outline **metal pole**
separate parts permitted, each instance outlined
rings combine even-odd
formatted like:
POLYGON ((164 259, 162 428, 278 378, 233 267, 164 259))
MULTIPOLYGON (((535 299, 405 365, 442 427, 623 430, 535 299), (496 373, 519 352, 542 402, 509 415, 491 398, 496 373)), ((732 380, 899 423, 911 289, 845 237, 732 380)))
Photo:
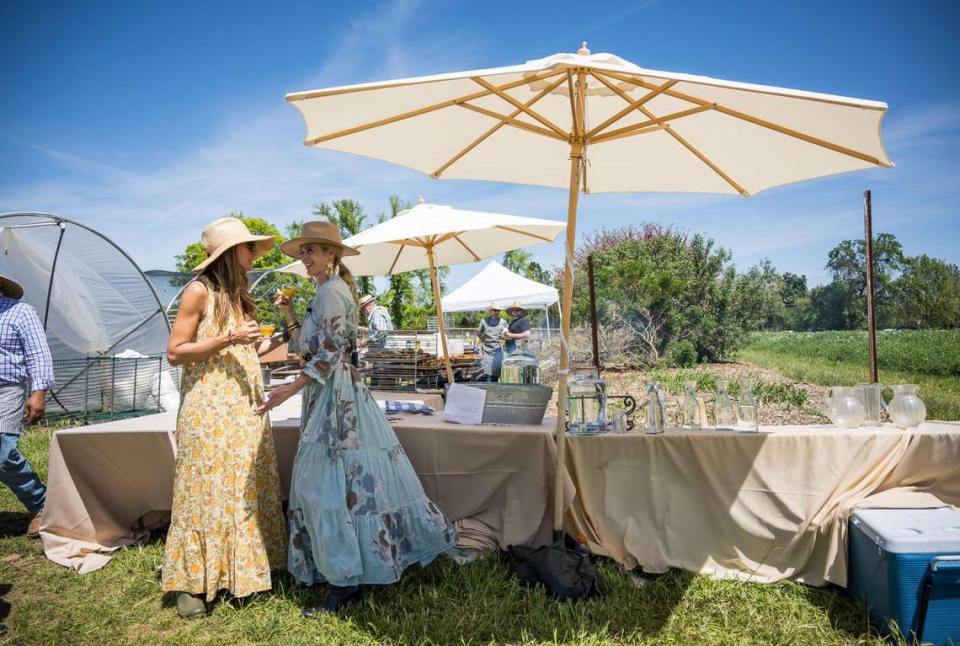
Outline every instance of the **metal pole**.
POLYGON ((865 259, 866 263, 866 294, 869 362, 869 383, 878 383, 878 374, 876 336, 876 321, 874 287, 874 268, 872 244, 872 208, 871 191, 867 189, 864 194, 865 259))
POLYGON ((593 253, 588 255, 587 261, 590 305, 591 335, 594 368, 599 372, 601 371, 598 344, 598 329, 597 314, 595 292, 595 286, 593 260, 593 253))

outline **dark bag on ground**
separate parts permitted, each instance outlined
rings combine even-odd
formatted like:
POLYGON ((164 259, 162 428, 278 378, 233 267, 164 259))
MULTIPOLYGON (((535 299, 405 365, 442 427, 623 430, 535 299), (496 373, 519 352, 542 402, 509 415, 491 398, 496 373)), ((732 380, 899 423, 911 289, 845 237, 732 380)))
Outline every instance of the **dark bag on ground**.
POLYGON ((536 548, 517 545, 508 546, 507 550, 510 569, 523 581, 531 586, 543 585, 549 594, 559 600, 584 599, 602 595, 603 591, 599 575, 588 554, 567 547, 562 540, 548 545, 536 548))

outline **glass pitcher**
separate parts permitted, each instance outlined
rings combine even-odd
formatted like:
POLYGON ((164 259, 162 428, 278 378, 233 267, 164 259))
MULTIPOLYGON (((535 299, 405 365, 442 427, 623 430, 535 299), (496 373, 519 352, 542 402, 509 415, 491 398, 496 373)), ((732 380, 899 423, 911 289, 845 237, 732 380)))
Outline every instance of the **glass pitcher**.
POLYGON ((718 380, 718 387, 714 403, 714 420, 716 430, 730 430, 734 429, 736 421, 736 411, 732 397, 729 392, 727 380, 718 380))
POLYGON ((828 395, 824 402, 824 411, 834 425, 840 428, 854 428, 858 426, 864 421, 865 411, 863 405, 857 397, 855 387, 833 387, 828 390, 828 395))
POLYGON ((699 430, 706 426, 706 418, 705 405, 698 395, 696 389, 696 382, 692 381, 687 381, 683 383, 684 391, 684 396, 682 406, 682 413, 683 417, 681 427, 688 430, 699 430))
POLYGON ((665 413, 666 409, 664 392, 657 383, 647 383, 646 386, 647 399, 646 404, 646 419, 645 432, 649 434, 654 434, 663 433, 665 424, 665 413))
POLYGON ((902 428, 911 428, 917 426, 926 419, 926 407, 923 401, 918 396, 918 386, 906 384, 888 386, 893 390, 893 396, 889 404, 882 400, 883 406, 893 423, 902 428))
POLYGON ((569 431, 573 434, 606 432, 606 410, 607 406, 605 388, 605 383, 599 376, 596 370, 590 369, 579 369, 574 371, 573 377, 568 385, 567 400, 567 411, 569 423, 569 431))
POLYGON ((881 412, 882 390, 883 386, 879 384, 857 384, 855 387, 855 392, 858 399, 863 406, 865 413, 863 423, 866 426, 880 426, 881 422, 881 412))
POLYGON ((737 412, 737 421, 736 430, 746 432, 758 432, 758 411, 757 402, 753 393, 753 382, 750 380, 744 380, 740 382, 737 412))

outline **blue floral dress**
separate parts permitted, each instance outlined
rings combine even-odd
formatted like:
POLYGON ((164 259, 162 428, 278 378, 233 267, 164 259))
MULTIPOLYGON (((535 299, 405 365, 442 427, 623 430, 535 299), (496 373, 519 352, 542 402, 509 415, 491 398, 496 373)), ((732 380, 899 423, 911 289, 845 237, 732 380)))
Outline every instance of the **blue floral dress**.
POLYGON ((349 349, 357 331, 356 307, 351 291, 343 280, 333 275, 318 287, 297 341, 290 342, 289 350, 308 358, 304 372, 314 380, 303 391, 300 438, 292 476, 288 516, 290 535, 287 569, 303 584, 325 581, 338 586, 393 583, 399 579, 405 568, 414 563, 425 565, 437 555, 454 546, 457 535, 451 523, 426 494, 397 437, 355 368, 349 365, 349 349))

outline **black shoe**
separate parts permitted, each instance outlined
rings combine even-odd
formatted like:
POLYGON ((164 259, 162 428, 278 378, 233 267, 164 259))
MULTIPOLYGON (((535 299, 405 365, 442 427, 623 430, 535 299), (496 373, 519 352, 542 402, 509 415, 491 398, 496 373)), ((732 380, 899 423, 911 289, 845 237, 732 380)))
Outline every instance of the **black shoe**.
POLYGON ((330 586, 329 590, 323 602, 320 606, 305 609, 301 612, 304 618, 314 618, 324 614, 334 612, 341 607, 349 604, 358 600, 361 592, 360 586, 330 586))

